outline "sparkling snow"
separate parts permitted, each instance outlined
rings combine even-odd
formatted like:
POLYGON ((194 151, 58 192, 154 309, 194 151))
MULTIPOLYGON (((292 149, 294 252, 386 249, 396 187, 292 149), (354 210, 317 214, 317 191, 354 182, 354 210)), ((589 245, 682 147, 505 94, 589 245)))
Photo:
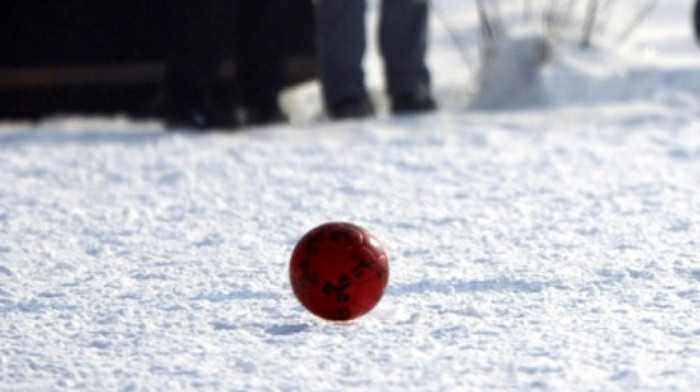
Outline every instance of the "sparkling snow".
MULTIPOLYGON (((0 391, 92 390, 375 391, 689 391, 700 390, 700 55, 690 32, 690 0, 663 0, 649 22, 625 46, 583 54, 563 48, 544 76, 554 103, 545 109, 481 113, 463 110, 471 77, 439 21, 434 18, 431 65, 442 110, 432 115, 334 123, 312 121, 316 87, 302 87, 288 99, 298 108, 294 124, 238 132, 201 135, 167 133, 159 124, 118 118, 59 117, 34 124, 0 123, 0 391), (387 293, 376 309, 364 318, 345 325, 315 319, 293 298, 286 271, 294 243, 310 228, 330 220, 352 221, 369 229, 382 241, 390 257, 391 275, 387 293)), ((450 24, 471 47, 475 16, 463 0, 435 0, 450 24)), ((369 81, 376 92, 382 87, 376 53, 368 57, 369 81)), ((644 0, 623 2, 627 8, 644 0)))

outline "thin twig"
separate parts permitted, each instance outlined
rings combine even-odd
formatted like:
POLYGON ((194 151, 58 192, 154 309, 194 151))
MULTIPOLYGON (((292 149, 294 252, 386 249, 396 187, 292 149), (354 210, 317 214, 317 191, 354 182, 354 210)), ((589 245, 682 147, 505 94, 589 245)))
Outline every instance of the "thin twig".
POLYGON ((494 27, 488 15, 484 5, 481 0, 476 0, 477 9, 479 16, 481 27, 481 32, 483 41, 487 42, 495 40, 496 34, 494 27))
POLYGON ((502 14, 499 0, 491 0, 492 7, 492 11, 490 16, 496 33, 498 37, 503 37, 506 33, 505 25, 502 14))
POLYGON ((581 48, 589 48, 591 45, 593 32, 595 27, 599 9, 598 6, 599 5, 598 0, 589 0, 584 23, 583 28, 580 44, 581 48))
POLYGON ((566 19, 567 15, 571 12, 570 10, 573 0, 568 0, 568 2, 558 1, 556 7, 553 11, 552 20, 553 21, 552 28, 551 37, 556 40, 560 38, 562 30, 566 27, 567 23, 566 19))
POLYGON ((574 10, 577 8, 578 4, 578 0, 569 0, 569 3, 566 9, 566 11, 565 15, 562 20, 562 25, 564 26, 568 26, 571 22, 571 20, 574 14, 574 10))
POLYGON ((430 7, 437 18, 443 26, 447 32, 455 47, 459 53, 463 62, 466 67, 473 75, 474 69, 466 53, 463 48, 463 46, 454 31, 448 23, 447 19, 440 9, 435 4, 434 0, 428 0, 429 7, 430 7))
POLYGON ((610 21, 615 13, 614 10, 617 4, 617 0, 608 0, 602 4, 599 10, 599 16, 598 27, 597 29, 603 34, 608 30, 608 26, 610 21))
POLYGON ((620 44, 625 42, 642 23, 652 12, 656 6, 659 0, 651 0, 638 14, 627 27, 619 37, 618 41, 620 44))
POLYGON ((556 20, 556 9, 558 5, 557 0, 549 0, 547 4, 543 13, 543 17, 545 26, 549 31, 553 31, 555 28, 556 20))

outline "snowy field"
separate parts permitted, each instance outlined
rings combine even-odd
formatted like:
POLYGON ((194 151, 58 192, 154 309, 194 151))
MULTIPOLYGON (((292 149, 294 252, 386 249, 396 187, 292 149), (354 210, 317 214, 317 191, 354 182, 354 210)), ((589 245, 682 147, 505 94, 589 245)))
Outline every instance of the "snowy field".
MULTIPOLYGON (((466 109, 473 79, 440 21, 433 17, 430 62, 442 110, 432 115, 334 123, 308 120, 319 105, 313 85, 300 88, 285 97, 295 123, 240 132, 201 135, 164 133, 160 124, 117 118, 58 117, 38 123, 0 123, 0 391, 88 390, 93 391, 199 390, 279 391, 700 391, 700 54, 690 30, 691 0, 663 0, 647 23, 623 46, 602 46, 586 53, 563 46, 543 74, 551 105, 535 109, 481 112, 466 109), (330 220, 351 221, 366 227, 382 241, 390 258, 391 274, 387 293, 372 313, 350 324, 329 323, 311 316, 293 297, 288 279, 288 259, 298 237, 314 226, 330 220)), ((476 52, 474 7, 462 0, 435 0, 435 4, 470 56, 476 52)), ((376 52, 368 57, 369 81, 375 92, 382 86, 376 52)), ((634 8, 643 0, 624 0, 620 7, 634 8)))

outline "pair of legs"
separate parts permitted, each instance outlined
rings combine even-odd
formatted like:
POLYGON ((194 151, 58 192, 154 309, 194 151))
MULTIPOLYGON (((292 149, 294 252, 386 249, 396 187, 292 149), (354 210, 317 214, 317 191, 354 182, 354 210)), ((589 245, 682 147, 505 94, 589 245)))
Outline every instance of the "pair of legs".
POLYGON ((277 100, 277 96, 284 83, 285 35, 285 0, 171 0, 170 18, 171 42, 167 73, 165 81, 166 116, 175 125, 191 126, 196 128, 225 127, 234 125, 233 110, 218 109, 213 97, 220 65, 225 56, 233 52, 241 101, 247 112, 249 120, 253 123, 271 121, 280 114, 277 100))
MULTIPOLYGON (((346 107, 351 107, 358 102, 369 104, 365 87, 362 62, 366 47, 366 31, 365 26, 366 0, 320 0, 318 6, 318 28, 320 72, 325 104, 331 115, 335 117, 350 117, 361 113, 356 113, 352 110, 345 112, 346 107)), ((384 62, 388 93, 392 101, 393 112, 429 110, 435 108, 430 95, 430 76, 425 61, 427 42, 428 6, 426 0, 381 0, 379 38, 380 49, 384 62)))

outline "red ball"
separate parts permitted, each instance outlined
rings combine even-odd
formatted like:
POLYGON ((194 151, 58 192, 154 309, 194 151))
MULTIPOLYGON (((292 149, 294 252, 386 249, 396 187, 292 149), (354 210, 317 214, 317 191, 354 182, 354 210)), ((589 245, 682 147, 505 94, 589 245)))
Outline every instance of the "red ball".
POLYGON ((294 293, 303 306, 316 315, 328 320, 339 321, 352 320, 369 312, 380 300, 388 282, 388 259, 384 250, 375 238, 365 229, 349 223, 331 222, 322 225, 310 231, 299 240, 292 254, 290 264, 290 279, 294 293))

